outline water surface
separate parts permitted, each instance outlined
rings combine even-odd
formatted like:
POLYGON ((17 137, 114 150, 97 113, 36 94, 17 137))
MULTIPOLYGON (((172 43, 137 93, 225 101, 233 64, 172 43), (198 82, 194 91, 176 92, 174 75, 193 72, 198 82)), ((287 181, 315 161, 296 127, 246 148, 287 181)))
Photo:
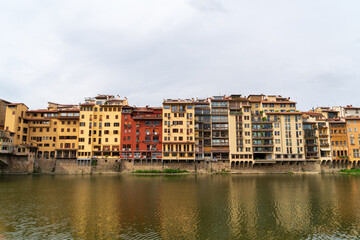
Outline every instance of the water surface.
POLYGON ((182 239, 357 239, 360 231, 360 176, 325 175, 316 174, 314 175, 209 175, 167 176, 45 176, 0 176, 0 239, 182 239))

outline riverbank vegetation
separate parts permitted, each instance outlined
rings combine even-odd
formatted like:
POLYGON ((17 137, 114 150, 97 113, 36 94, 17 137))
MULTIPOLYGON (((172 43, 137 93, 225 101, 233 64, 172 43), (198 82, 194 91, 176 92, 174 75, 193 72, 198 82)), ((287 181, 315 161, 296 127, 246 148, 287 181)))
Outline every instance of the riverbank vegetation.
POLYGON ((342 169, 344 170, 340 170, 339 172, 345 174, 349 174, 360 175, 360 169, 342 169))
POLYGON ((167 174, 182 173, 188 173, 188 171, 186 170, 173 169, 167 168, 169 169, 164 169, 164 171, 156 170, 136 170, 131 173, 135 173, 146 174, 148 173, 153 174, 159 174, 163 173, 167 174))

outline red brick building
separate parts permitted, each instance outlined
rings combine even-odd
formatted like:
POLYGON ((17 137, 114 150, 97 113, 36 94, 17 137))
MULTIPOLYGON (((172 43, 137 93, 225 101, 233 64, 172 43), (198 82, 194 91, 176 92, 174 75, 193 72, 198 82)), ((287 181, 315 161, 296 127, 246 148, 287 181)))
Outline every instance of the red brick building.
POLYGON ((120 156, 122 160, 134 161, 139 162, 143 161, 150 162, 160 160, 162 159, 162 107, 137 107, 123 106, 122 112, 120 150, 120 156))

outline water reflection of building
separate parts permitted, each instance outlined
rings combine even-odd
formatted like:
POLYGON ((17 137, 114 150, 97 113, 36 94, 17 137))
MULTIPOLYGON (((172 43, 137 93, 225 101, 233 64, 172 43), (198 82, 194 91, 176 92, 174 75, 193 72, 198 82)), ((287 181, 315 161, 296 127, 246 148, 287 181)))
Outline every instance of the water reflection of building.
POLYGON ((198 222, 199 212, 197 202, 197 192, 196 185, 193 177, 178 177, 173 177, 169 178, 164 178, 164 182, 161 185, 161 193, 159 196, 158 204, 159 210, 159 223, 161 230, 162 239, 175 239, 179 237, 186 239, 191 239, 198 235, 198 222))
POLYGON ((310 201, 309 184, 308 179, 304 179, 300 176, 296 176, 295 178, 290 178, 286 176, 284 177, 279 177, 274 184, 272 184, 273 199, 273 203, 275 208, 275 213, 277 224, 281 226, 285 232, 300 232, 304 229, 309 229, 310 225, 310 201))
POLYGON ((270 236, 290 236, 303 237, 313 233, 317 228, 321 232, 331 232, 342 227, 347 224, 351 223, 360 216, 360 210, 356 210, 356 202, 359 198, 358 191, 356 184, 348 184, 342 179, 335 179, 337 176, 321 176, 317 175, 311 176, 280 176, 231 176, 229 186, 229 221, 232 237, 237 238, 241 238, 264 239, 270 236))
POLYGON ((248 237, 255 239, 257 235, 256 230, 258 218, 257 209, 258 206, 257 201, 256 187, 257 181, 253 176, 234 176, 230 178, 229 185, 229 197, 228 201, 229 209, 229 221, 231 228, 231 235, 235 237, 240 238, 244 235, 250 236, 248 237))
POLYGON ((122 230, 119 215, 121 213, 119 207, 120 204, 118 195, 113 193, 115 188, 116 190, 115 181, 111 178, 84 177, 81 179, 75 178, 72 184, 71 199, 72 200, 71 205, 74 208, 70 210, 71 218, 71 226, 76 230, 73 237, 77 238, 96 239, 115 236, 122 230))

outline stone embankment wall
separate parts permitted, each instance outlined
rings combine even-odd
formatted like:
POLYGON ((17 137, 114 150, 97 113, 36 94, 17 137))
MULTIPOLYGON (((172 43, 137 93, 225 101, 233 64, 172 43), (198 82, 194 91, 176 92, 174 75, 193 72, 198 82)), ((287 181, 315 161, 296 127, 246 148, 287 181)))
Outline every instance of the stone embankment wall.
POLYGON ((235 173, 285 173, 292 172, 296 173, 305 172, 312 172, 316 173, 325 172, 337 172, 342 169, 350 168, 349 164, 321 164, 315 161, 303 162, 279 162, 270 164, 266 163, 260 164, 246 164, 231 168, 228 161, 207 162, 203 161, 173 161, 169 162, 155 161, 121 161, 118 159, 98 159, 96 166, 91 166, 90 163, 79 165, 76 159, 68 160, 38 159, 34 161, 34 157, 9 155, 0 155, 0 173, 33 173, 56 174, 79 174, 102 173, 130 173, 137 170, 156 170, 173 169, 186 170, 190 172, 207 173, 229 171, 235 173))
POLYGON ((1 154, 0 157, 0 173, 8 174, 17 173, 32 173, 34 169, 34 157, 22 156, 5 154, 1 154))
POLYGON ((162 171, 165 169, 173 169, 186 170, 190 172, 207 173, 212 172, 229 171, 229 165, 228 161, 222 162, 224 161, 215 162, 193 161, 174 161, 164 162, 160 161, 156 162, 151 162, 141 161, 137 162, 127 161, 121 161, 121 172, 130 172, 138 170, 157 170, 162 171))
POLYGON ((276 162, 278 163, 266 164, 268 163, 250 165, 245 167, 239 168, 235 168, 231 169, 231 172, 248 173, 285 173, 292 172, 296 173, 305 172, 312 172, 317 173, 321 172, 320 164, 316 162, 276 162))

